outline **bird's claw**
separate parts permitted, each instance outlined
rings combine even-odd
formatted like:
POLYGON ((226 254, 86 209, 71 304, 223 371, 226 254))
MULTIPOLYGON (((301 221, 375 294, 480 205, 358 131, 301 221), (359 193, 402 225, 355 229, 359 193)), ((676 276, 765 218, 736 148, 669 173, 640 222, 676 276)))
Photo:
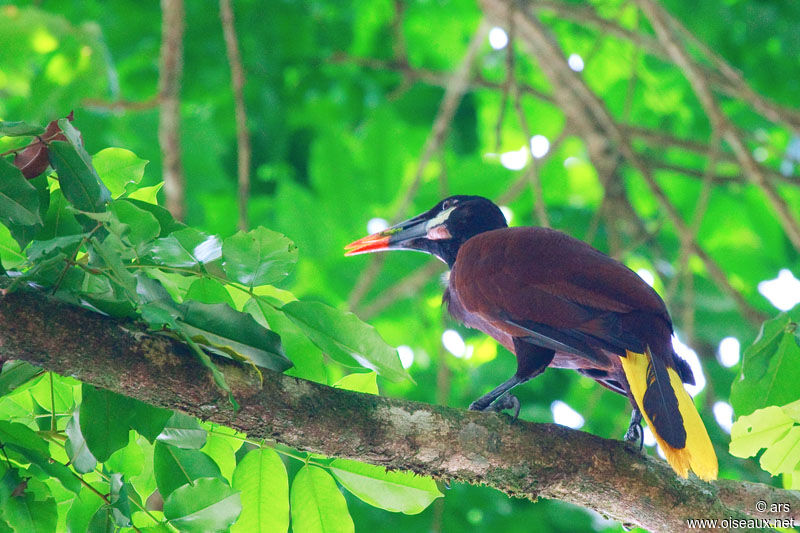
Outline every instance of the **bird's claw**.
POLYGON ((479 411, 486 411, 501 412, 505 410, 513 409, 513 413, 512 422, 517 420, 518 418, 521 407, 520 401, 514 396, 509 394, 505 394, 490 404, 487 404, 479 399, 472 403, 469 407, 470 410, 479 411))
POLYGON ((627 431, 624 436, 624 441, 634 443, 634 444, 638 443, 639 451, 643 450, 643 442, 644 438, 643 433, 643 429, 640 421, 632 421, 627 431))

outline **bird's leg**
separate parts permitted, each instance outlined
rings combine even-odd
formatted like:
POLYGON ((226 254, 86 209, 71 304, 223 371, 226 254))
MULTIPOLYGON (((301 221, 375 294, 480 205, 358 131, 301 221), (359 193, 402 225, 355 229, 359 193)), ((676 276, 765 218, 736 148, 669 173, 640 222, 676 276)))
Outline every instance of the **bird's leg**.
POLYGON ((508 392, 514 387, 525 382, 543 372, 555 356, 553 350, 535 345, 524 338, 514 338, 514 348, 517 358, 517 371, 514 376, 474 402, 469 406, 470 410, 484 411, 489 410, 498 412, 508 409, 514 409, 513 421, 517 419, 520 411, 520 401, 508 392))
POLYGON ((638 408, 634 407, 632 413, 629 427, 624 437, 625 442, 639 443, 639 450, 642 451, 644 438, 643 439, 642 415, 638 408))
MULTIPOLYGON (((509 397, 514 397, 507 394, 512 388, 527 380, 515 375, 488 393, 482 396, 470 404, 469 410, 483 411, 487 410, 500 411, 506 408, 510 408, 514 406, 495 408, 494 403, 505 403, 509 397)), ((518 399, 516 404, 519 404, 518 399)))

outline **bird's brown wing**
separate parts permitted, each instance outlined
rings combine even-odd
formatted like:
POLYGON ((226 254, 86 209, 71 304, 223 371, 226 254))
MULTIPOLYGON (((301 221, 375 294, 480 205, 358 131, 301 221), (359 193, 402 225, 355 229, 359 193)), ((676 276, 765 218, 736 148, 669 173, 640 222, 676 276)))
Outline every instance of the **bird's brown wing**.
POLYGON ((624 354, 626 350, 641 350, 645 341, 639 333, 648 328, 656 328, 669 337, 671 325, 665 306, 659 296, 635 273, 623 265, 586 244, 557 231, 544 228, 521 227, 497 230, 480 234, 468 240, 461 248, 451 275, 451 291, 455 291, 464 310, 481 318, 514 337, 528 336, 538 344, 593 360, 605 360, 604 350, 624 354))

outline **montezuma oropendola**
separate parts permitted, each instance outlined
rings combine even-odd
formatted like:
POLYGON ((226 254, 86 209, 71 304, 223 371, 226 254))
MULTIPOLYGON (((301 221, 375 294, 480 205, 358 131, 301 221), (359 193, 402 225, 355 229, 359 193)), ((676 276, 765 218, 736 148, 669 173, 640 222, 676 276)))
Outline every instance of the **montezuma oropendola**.
POLYGON ((695 383, 690 366, 671 348, 672 322, 663 301, 635 272, 587 244, 556 230, 540 227, 508 227, 500 208, 484 197, 459 195, 444 199, 427 212, 345 246, 348 255, 395 249, 417 250, 437 256, 451 268, 449 283, 443 297, 451 315, 467 326, 487 333, 517 356, 517 370, 514 376, 471 404, 472 410, 519 410, 519 402, 508 391, 543 372, 547 366, 572 369, 629 398, 634 408, 626 440, 641 440, 641 416, 645 418, 674 471, 686 478, 690 467, 701 479, 716 479, 718 462, 705 427, 683 383, 695 383))

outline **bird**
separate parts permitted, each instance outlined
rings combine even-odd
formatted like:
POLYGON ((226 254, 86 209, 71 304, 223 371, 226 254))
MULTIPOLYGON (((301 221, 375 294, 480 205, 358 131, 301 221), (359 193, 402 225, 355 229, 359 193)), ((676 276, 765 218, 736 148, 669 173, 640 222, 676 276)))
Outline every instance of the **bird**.
POLYGON ((433 255, 448 265, 450 273, 443 299, 451 316, 468 327, 487 333, 516 356, 518 368, 513 376, 468 406, 475 411, 514 410, 513 421, 519 414, 520 402, 508 391, 542 373, 548 367, 572 369, 629 398, 633 411, 624 440, 643 444, 642 417, 646 421, 674 471, 686 479, 690 470, 703 480, 717 479, 718 460, 705 427, 684 384, 694 384, 693 372, 687 362, 676 354, 672 346, 673 325, 665 304, 655 290, 628 267, 586 243, 555 229, 531 226, 509 227, 499 206, 481 196, 457 195, 444 198, 428 211, 346 245, 346 256, 390 250, 413 250, 433 255))

